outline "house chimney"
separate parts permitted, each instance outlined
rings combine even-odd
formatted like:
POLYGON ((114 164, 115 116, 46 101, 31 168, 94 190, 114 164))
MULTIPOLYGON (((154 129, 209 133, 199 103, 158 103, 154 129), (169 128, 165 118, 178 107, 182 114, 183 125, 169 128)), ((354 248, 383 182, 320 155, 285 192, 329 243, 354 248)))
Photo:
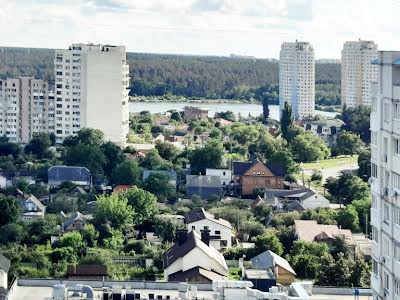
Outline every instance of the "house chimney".
POLYGON ((220 216, 220 214, 219 213, 215 213, 214 215, 214 219, 219 220, 220 216))
POLYGON ((202 242, 204 242, 208 247, 210 243, 210 230, 209 230, 206 229, 201 231, 201 238, 202 242))
POLYGON ((187 239, 188 232, 185 230, 179 230, 178 232, 177 230, 177 235, 178 245, 181 245, 185 243, 187 239))

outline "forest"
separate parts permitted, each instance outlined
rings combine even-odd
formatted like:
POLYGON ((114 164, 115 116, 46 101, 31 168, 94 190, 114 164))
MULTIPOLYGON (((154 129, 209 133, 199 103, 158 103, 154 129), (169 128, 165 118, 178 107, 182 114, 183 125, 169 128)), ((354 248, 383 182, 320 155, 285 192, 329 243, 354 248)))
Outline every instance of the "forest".
MULTIPOLYGON (((262 101, 267 97, 269 104, 277 104, 279 95, 278 78, 278 60, 218 57, 214 56, 200 56, 178 55, 134 53, 128 53, 127 57, 130 66, 131 86, 131 96, 161 96, 167 94, 182 96, 190 98, 225 99, 236 99, 248 101, 262 101)), ((27 75, 54 81, 53 67, 54 55, 54 49, 14 48, 0 48, 0 78, 27 75)), ((316 104, 328 106, 340 104, 340 64, 316 64, 316 104)))

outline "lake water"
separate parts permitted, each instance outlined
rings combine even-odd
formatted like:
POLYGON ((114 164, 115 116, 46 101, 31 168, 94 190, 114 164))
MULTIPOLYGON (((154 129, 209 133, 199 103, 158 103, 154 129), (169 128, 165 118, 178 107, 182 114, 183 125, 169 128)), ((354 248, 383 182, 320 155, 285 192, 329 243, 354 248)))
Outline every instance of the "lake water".
MULTIPOLYGON (((148 111, 151 113, 163 113, 169 110, 174 110, 181 111, 186 106, 192 106, 204 108, 209 108, 209 116, 212 117, 214 116, 216 112, 220 112, 229 110, 235 113, 236 115, 240 113, 242 117, 247 117, 249 115, 254 116, 258 116, 262 114, 262 104, 229 103, 199 103, 171 102, 129 102, 130 113, 137 113, 143 111, 148 111)), ((269 105, 270 113, 270 118, 277 120, 279 120, 279 105, 269 105)), ((332 118, 336 116, 337 113, 320 111, 316 110, 316 114, 332 118)))

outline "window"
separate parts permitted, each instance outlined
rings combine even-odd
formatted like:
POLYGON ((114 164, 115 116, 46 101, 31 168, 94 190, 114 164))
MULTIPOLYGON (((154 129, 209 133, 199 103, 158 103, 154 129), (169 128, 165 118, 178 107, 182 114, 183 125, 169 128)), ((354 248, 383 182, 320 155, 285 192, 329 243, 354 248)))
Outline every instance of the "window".
POLYGON ((389 257, 390 251, 390 244, 389 240, 385 237, 383 240, 383 254, 385 257, 389 257))
POLYGON ((192 230, 194 231, 195 230, 195 226, 192 226, 192 230))
POLYGON ((399 102, 395 102, 397 103, 394 103, 394 119, 400 119, 400 104, 399 102))
POLYGON ((400 246, 399 244, 395 244, 394 247, 394 259, 399 262, 400 262, 400 246))
POLYGON ((377 243, 379 243, 379 234, 377 229, 373 226, 372 227, 372 240, 376 242, 377 243))
POLYGON ((378 275, 378 265, 377 261, 373 259, 372 268, 372 272, 377 275, 378 275))
POLYGON ((394 223, 400 226, 400 208, 396 207, 394 207, 393 212, 393 219, 394 223))
POLYGON ((400 281, 397 279, 395 279, 394 282, 394 293, 396 296, 400 296, 400 281))
POLYGON ((396 173, 393 172, 392 175, 393 184, 393 188, 399 190, 400 192, 400 175, 396 173))
POLYGON ((371 177, 377 178, 378 173, 377 166, 376 164, 372 163, 371 164, 371 177))
POLYGON ((390 214, 389 205, 385 203, 384 202, 383 208, 384 206, 384 215, 383 213, 384 222, 389 223, 390 219, 390 214))
POLYGON ((388 275, 385 271, 384 273, 384 289, 389 290, 390 284, 390 278, 389 273, 388 275))
POLYGON ((377 133, 373 131, 371 131, 371 142, 373 145, 377 145, 377 133))
POLYGON ((383 111, 384 115, 384 120, 385 122, 389 122, 390 118, 390 116, 389 103, 384 103, 384 113, 383 111))
POLYGON ((400 154, 400 140, 396 138, 393 139, 394 153, 396 154, 400 154))
POLYGON ((204 226, 204 230, 209 230, 209 226, 204 226))
POLYGON ((216 230, 215 233, 216 235, 220 235, 222 233, 218 230, 216 230))

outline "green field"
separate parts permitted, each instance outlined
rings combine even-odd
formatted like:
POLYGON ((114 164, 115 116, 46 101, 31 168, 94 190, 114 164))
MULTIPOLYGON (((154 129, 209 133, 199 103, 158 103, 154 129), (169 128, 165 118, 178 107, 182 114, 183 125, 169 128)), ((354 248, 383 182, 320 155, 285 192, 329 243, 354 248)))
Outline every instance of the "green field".
POLYGON ((306 163, 301 163, 300 166, 302 169, 309 170, 320 170, 324 169, 335 168, 343 166, 344 168, 357 163, 358 155, 353 155, 355 156, 341 156, 333 158, 322 160, 318 162, 306 163))

